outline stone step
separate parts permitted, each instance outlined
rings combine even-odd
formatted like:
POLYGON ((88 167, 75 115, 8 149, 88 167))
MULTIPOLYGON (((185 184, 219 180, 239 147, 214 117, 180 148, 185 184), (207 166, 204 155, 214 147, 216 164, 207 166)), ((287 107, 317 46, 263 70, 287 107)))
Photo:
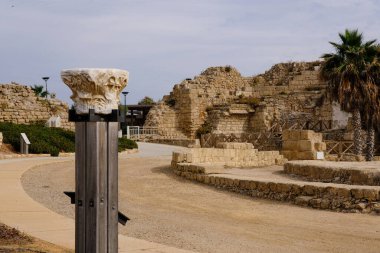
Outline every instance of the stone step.
POLYGON ((341 163, 325 161, 289 161, 284 166, 284 173, 301 177, 303 180, 347 184, 380 186, 380 161, 366 162, 341 162, 341 163))
POLYGON ((265 168, 245 169, 224 169, 220 167, 209 167, 204 164, 193 165, 189 168, 172 164, 173 171, 177 175, 187 179, 213 186, 217 188, 234 192, 254 197, 289 202, 297 205, 306 206, 319 209, 327 209, 335 211, 346 212, 380 213, 380 186, 367 186, 301 181, 302 180, 291 178, 282 172, 282 166, 273 166, 265 168))

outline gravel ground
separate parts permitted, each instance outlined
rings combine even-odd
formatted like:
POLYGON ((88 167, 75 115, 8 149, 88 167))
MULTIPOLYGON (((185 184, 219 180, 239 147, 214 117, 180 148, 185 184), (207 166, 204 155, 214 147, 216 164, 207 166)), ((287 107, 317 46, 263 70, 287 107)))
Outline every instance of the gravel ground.
MULTIPOLYGON (((378 216, 358 214, 347 214, 303 208, 282 203, 256 199, 218 190, 204 185, 184 180, 173 175, 168 168, 171 157, 161 150, 156 157, 148 156, 143 152, 120 159, 119 183, 120 187, 120 208, 131 220, 126 227, 120 226, 120 232, 129 236, 200 252, 220 252, 224 253, 241 252, 379 252, 380 244, 380 224, 378 216)), ((31 197, 58 213, 74 218, 74 207, 70 203, 69 198, 63 195, 63 191, 74 189, 74 161, 46 165, 34 168, 26 172, 22 178, 23 187, 31 197)))

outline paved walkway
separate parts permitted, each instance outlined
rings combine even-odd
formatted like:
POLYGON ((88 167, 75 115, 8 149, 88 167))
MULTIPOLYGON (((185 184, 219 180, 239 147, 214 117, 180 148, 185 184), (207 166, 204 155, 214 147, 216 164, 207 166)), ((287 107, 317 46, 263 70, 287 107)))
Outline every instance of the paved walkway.
MULTIPOLYGON (((20 230, 30 235, 52 243, 58 245, 68 248, 74 249, 74 220, 65 217, 53 212, 32 199, 26 194, 22 187, 20 180, 23 173, 33 167, 50 163, 68 161, 74 157, 58 158, 43 157, 45 158, 28 158, 22 159, 0 160, 0 222, 20 230)), ((119 235, 119 252, 143 252, 182 253, 191 252, 156 243, 129 237, 123 235, 119 235)), ((150 154, 154 154, 156 152, 160 155, 168 155, 171 150, 177 147, 168 147, 164 145, 140 144, 140 153, 135 156, 144 156, 144 150, 150 154)))

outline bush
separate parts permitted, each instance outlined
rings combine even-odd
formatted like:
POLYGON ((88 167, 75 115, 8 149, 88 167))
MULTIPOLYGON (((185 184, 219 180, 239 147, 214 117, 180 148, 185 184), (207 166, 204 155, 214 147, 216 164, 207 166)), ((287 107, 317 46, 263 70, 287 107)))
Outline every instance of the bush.
MULTIPOLYGON (((13 149, 19 151, 20 149, 20 134, 25 132, 31 143, 29 147, 29 153, 38 154, 49 154, 52 156, 58 156, 60 152, 75 152, 75 132, 70 131, 59 128, 49 128, 39 123, 35 124, 27 125, 8 123, 0 123, 0 130, 3 134, 3 142, 12 145, 13 149)), ((138 148, 137 143, 124 137, 119 139, 118 148, 119 152, 128 149, 138 148)))
POLYGON ((199 127, 196 132, 196 136, 197 138, 201 138, 201 135, 211 133, 212 131, 212 126, 210 124, 206 123, 205 123, 199 127))
POLYGON ((50 153, 50 155, 54 157, 58 157, 59 156, 59 152, 58 148, 51 148, 50 153))
POLYGON ((57 155, 61 152, 75 152, 75 136, 74 132, 66 130, 59 128, 49 128, 44 126, 39 123, 28 125, 17 124, 9 123, 0 123, 0 132, 3 132, 4 139, 4 143, 10 143, 15 150, 20 150, 20 133, 26 133, 31 143, 29 147, 29 153, 39 154, 44 153, 46 154, 57 155))
POLYGON ((128 149, 137 149, 138 147, 137 143, 136 142, 125 137, 121 137, 123 138, 119 138, 118 143, 118 151, 121 152, 128 149))

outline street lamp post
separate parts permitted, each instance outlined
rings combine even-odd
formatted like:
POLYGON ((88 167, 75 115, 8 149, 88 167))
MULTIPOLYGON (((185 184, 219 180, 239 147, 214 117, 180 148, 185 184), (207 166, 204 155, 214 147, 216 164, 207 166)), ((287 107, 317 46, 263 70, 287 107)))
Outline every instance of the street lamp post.
POLYGON ((42 77, 42 78, 45 82, 46 93, 45 95, 46 99, 48 95, 47 82, 49 79, 49 77, 42 77))
POLYGON ((126 99, 126 95, 130 93, 126 91, 122 92, 122 93, 124 96, 124 112, 125 116, 124 121, 124 129, 126 132, 127 125, 126 121, 127 115, 127 110, 126 99))

